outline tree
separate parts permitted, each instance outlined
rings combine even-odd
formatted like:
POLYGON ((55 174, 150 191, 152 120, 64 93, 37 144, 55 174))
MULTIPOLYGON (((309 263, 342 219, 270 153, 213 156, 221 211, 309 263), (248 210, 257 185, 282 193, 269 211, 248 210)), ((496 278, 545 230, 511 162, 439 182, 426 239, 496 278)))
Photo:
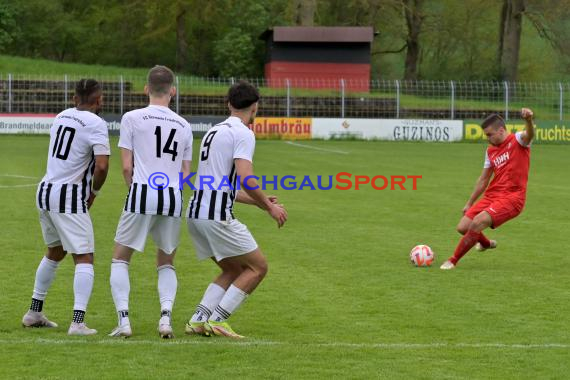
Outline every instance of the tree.
POLYGON ((16 36, 18 32, 16 20, 15 16, 17 11, 8 4, 0 4, 0 52, 13 41, 16 36))
POLYGON ((55 0, 47 2, 39 0, 11 1, 11 7, 15 11, 12 15, 19 29, 19 33, 11 34, 10 42, 10 53, 19 55, 52 59, 62 61, 69 58, 75 59, 79 43, 88 33, 81 20, 85 14, 84 1, 70 2, 63 0, 55 0))
POLYGON ((177 1, 176 20, 176 71, 182 71, 186 68, 187 64, 188 56, 188 44, 186 38, 186 19, 188 8, 188 4, 182 0, 177 1))
POLYGON ((298 26, 314 26, 315 15, 317 8, 317 0, 295 0, 294 4, 295 14, 295 18, 294 23, 298 26))
POLYGON ((215 63, 218 68, 220 75, 224 77, 248 77, 254 75, 255 62, 254 61, 254 46, 249 36, 243 33, 241 29, 237 28, 232 28, 224 37, 216 42, 214 46, 214 51, 215 63))
POLYGON ((499 79, 509 81, 514 81, 517 79, 519 58, 523 13, 525 10, 525 0, 503 0, 503 6, 501 11, 499 35, 498 56, 499 79))
POLYGON ((436 4, 427 5, 424 11, 425 17, 421 35, 422 43, 420 77, 436 80, 491 80, 496 79, 496 46, 498 30, 485 25, 484 21, 495 18, 500 11, 501 6, 496 4, 496 0, 463 0, 459 2, 455 0, 441 0, 436 4))
POLYGON ((419 38, 424 17, 422 14, 423 0, 403 0, 402 4, 408 32, 406 42, 406 53, 404 77, 405 80, 414 80, 418 79, 419 62, 420 54, 420 45, 419 38))
MULTIPOLYGON (((372 25, 379 24, 380 38, 383 41, 389 40, 389 46, 402 46, 398 48, 391 47, 387 49, 377 50, 373 50, 372 55, 401 55, 405 50, 405 57, 403 61, 403 77, 406 80, 417 80, 419 77, 419 68, 421 55, 420 40, 420 35, 423 31, 423 26, 426 16, 424 13, 424 0, 386 0, 377 5, 382 8, 382 12, 376 13, 372 13, 375 17, 371 19, 372 25), (377 22, 380 18, 383 22, 377 22), (388 32, 392 36, 387 36, 388 32), (397 29, 393 29, 395 25, 397 29)), ((371 4, 374 0, 368 0, 371 4)))
POLYGON ((213 55, 216 73, 225 76, 247 77, 261 75, 265 54, 264 42, 258 38, 268 27, 280 21, 278 17, 274 17, 272 9, 284 9, 284 3, 275 0, 262 2, 255 0, 227 0, 226 5, 226 12, 223 17, 229 21, 219 23, 226 26, 220 30, 220 37, 214 41, 213 55))

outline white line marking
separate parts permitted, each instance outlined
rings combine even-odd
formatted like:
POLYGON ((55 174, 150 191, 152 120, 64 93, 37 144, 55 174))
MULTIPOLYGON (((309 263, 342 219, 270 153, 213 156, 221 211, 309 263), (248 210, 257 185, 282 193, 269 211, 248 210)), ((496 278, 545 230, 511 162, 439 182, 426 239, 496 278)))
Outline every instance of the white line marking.
POLYGON ((42 344, 57 345, 93 344, 106 345, 177 345, 212 345, 251 346, 290 346, 297 347, 302 346, 310 348, 339 348, 396 350, 401 349, 427 349, 446 348, 455 349, 459 348, 502 349, 570 349, 570 344, 560 343, 528 344, 484 343, 347 343, 343 342, 319 343, 281 342, 277 341, 251 340, 236 341, 224 339, 212 338, 205 338, 198 340, 182 340, 178 339, 170 340, 162 340, 158 338, 154 340, 121 339, 113 338, 96 340, 75 338, 61 339, 38 338, 34 339, 28 339, 12 340, 4 339, 0 340, 0 345, 42 344))
MULTIPOLYGON (((29 184, 9 185, 0 185, 0 188, 17 188, 32 187, 37 186, 37 183, 31 183, 33 184, 29 184)), ((18 178, 25 179, 31 179, 38 180, 36 177, 20 175, 6 174, 0 174, 0 177, 18 178)))
POLYGON ((32 179, 36 179, 36 177, 28 176, 19 175, 5 174, 0 174, 0 177, 6 177, 17 178, 32 179))
POLYGON ((333 153, 344 154, 349 154, 349 152, 337 150, 328 149, 310 146, 292 142, 293 141, 285 141, 285 143, 291 145, 305 148, 310 149, 327 152, 333 153))
POLYGON ((32 184, 28 184, 14 185, 0 185, 0 188, 18 188, 29 187, 33 187, 39 185, 36 183, 32 184))

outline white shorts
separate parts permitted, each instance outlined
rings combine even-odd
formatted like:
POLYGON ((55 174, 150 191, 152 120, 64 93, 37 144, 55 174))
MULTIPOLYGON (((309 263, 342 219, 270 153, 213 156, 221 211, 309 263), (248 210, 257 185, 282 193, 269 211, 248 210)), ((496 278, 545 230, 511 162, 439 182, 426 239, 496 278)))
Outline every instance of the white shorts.
POLYGON ((167 254, 172 254, 179 244, 180 228, 181 218, 172 216, 139 214, 125 211, 123 211, 119 221, 115 238, 115 242, 133 249, 140 252, 144 251, 147 237, 150 232, 157 247, 167 254))
POLYGON ((39 216, 43 237, 46 245, 51 248, 58 246, 62 246, 65 251, 75 254, 81 254, 94 253, 94 235, 92 223, 88 213, 67 214, 43 210, 39 210, 39 216))
POLYGON ((226 258, 243 255, 254 251, 258 246, 255 240, 247 227, 236 219, 225 221, 219 221, 187 218, 187 223, 189 232, 193 241, 198 259, 204 259, 214 257, 216 261, 220 261, 226 258))

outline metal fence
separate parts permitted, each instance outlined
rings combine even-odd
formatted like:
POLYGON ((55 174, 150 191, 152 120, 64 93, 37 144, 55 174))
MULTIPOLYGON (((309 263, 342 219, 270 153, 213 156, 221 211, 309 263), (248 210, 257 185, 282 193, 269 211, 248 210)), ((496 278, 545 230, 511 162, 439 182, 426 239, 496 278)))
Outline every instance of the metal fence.
MULTIPOLYGON (((353 81, 342 79, 324 81, 315 79, 270 81, 263 79, 248 79, 259 88, 262 96, 259 116, 292 117, 392 118, 431 119, 480 119, 494 111, 509 119, 517 118, 521 107, 526 106, 534 109, 537 118, 544 120, 566 120, 570 115, 570 83, 563 82, 545 83, 509 82, 422 81, 374 80, 369 82, 353 81)), ((106 75, 31 75, 0 73, 0 113, 57 113, 73 104, 74 84, 82 77, 91 77, 101 81, 104 91, 104 113, 119 114, 145 106, 148 100, 143 91, 146 78, 142 76, 106 75)), ((232 78, 201 78, 186 76, 178 76, 175 83, 179 91, 171 103, 171 108, 182 115, 224 115, 228 113, 225 98, 228 87, 238 79, 232 78)))

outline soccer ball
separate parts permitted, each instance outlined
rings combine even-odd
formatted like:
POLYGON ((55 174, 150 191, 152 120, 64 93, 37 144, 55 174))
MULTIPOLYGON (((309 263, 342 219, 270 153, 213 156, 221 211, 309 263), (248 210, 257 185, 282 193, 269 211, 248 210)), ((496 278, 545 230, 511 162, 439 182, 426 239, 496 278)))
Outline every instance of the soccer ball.
POLYGON ((418 267, 429 267, 433 262, 435 258, 435 254, 429 246, 425 245, 417 245, 411 250, 410 255, 410 259, 411 263, 418 267))

